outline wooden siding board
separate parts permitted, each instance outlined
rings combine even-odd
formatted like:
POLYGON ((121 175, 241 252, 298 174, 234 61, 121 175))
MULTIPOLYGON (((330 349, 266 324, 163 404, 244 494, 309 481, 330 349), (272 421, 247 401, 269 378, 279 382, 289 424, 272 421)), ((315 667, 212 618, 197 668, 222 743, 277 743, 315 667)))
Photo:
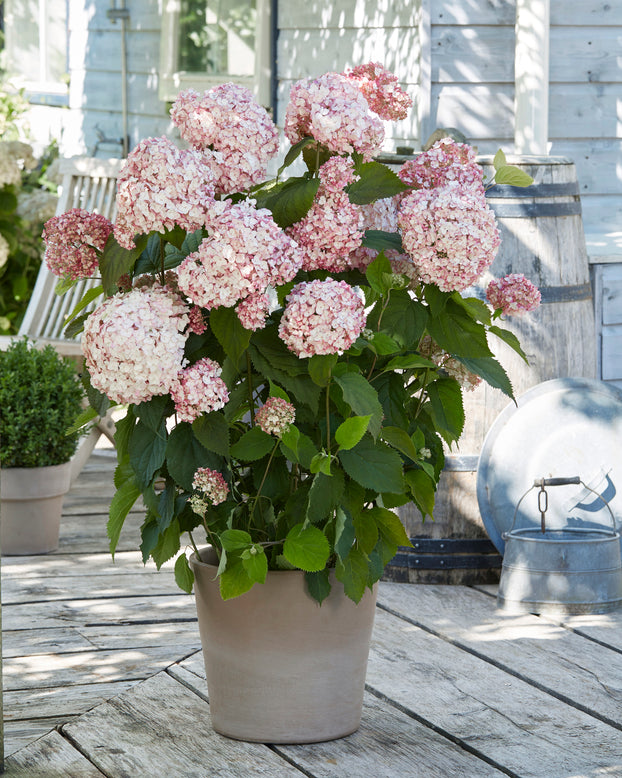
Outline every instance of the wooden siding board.
POLYGON ((549 134, 551 139, 576 139, 589 143, 595 139, 615 139, 622 124, 622 90, 618 84, 566 84, 552 83, 549 90, 549 134))
POLYGON ((603 325, 622 325, 622 264, 618 265, 607 266, 602 268, 602 321, 603 325))
MULTIPOLYGON (((513 145, 513 132, 514 92, 513 85, 479 84, 449 85, 432 84, 431 111, 431 124, 436 127, 454 127, 462 131, 470 142, 476 142, 485 139, 504 138, 513 145)), ((489 149, 484 149, 480 147, 480 151, 487 153, 489 149)))
POLYGON ((387 68, 398 75, 401 82, 417 84, 419 77, 419 36, 417 28, 383 28, 368 30, 364 34, 354 29, 281 31, 278 42, 279 81, 286 81, 318 76, 329 70, 338 72, 361 63, 372 61, 382 61, 387 68))
POLYGON ((484 82, 513 83, 514 65, 513 51, 514 45, 514 27, 498 25, 493 27, 471 26, 467 28, 457 27, 440 27, 433 24, 431 34, 432 68, 432 82, 451 83, 479 83, 484 82))
MULTIPOLYGON (((486 2, 468 2, 464 0, 433 0, 430 11, 432 23, 439 25, 481 25, 514 24, 516 12, 516 0, 490 0, 486 2)), ((551 25, 599 26, 622 25, 622 4, 608 0, 551 0, 550 5, 551 25)))
POLYGON ((550 35, 550 51, 549 78, 551 82, 611 82, 620 83, 622 79, 622 69, 619 64, 622 45, 622 29, 618 27, 559 27, 551 26, 550 35))
POLYGON ((602 378, 605 380, 622 380, 622 325, 613 325, 602 329, 602 378))
POLYGON ((353 27, 366 28, 397 27, 415 27, 418 22, 417 17, 419 3, 412 0, 360 0, 355 3, 342 0, 308 3, 288 2, 280 0, 278 7, 278 22, 280 30, 333 29, 353 27))

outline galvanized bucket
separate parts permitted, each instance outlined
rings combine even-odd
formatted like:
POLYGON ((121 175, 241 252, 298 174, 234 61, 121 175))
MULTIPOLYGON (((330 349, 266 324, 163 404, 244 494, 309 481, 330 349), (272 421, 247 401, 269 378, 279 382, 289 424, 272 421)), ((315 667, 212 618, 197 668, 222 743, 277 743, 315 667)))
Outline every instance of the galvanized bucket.
POLYGON ((505 548, 497 600, 498 607, 509 612, 561 615, 607 613, 622 606, 622 567, 620 547, 620 534, 617 530, 615 518, 607 502, 598 495, 609 511, 612 522, 612 529, 581 528, 568 526, 561 529, 546 528, 545 514, 548 506, 547 486, 581 484, 590 491, 596 493, 578 477, 564 478, 537 479, 529 490, 524 494, 516 507, 512 529, 504 534, 505 548), (539 487, 538 505, 541 515, 541 528, 514 529, 520 503, 531 490, 539 487))

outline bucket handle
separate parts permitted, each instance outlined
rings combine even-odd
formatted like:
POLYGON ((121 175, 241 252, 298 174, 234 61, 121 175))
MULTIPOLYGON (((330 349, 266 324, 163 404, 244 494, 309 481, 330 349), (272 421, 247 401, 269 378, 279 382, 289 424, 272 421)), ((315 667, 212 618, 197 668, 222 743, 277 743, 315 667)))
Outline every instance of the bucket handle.
POLYGON ((545 487, 550 486, 573 485, 580 484, 587 490, 595 495, 605 506, 608 510, 611 517, 614 535, 617 531, 617 527, 615 517, 609 503, 601 495, 588 485, 578 476, 564 477, 540 478, 535 479, 532 485, 521 497, 515 508, 512 524, 509 532, 513 532, 519 508, 524 498, 535 488, 539 488, 538 501, 538 505, 541 515, 541 532, 544 533, 546 529, 545 514, 548 507, 548 496, 545 487))

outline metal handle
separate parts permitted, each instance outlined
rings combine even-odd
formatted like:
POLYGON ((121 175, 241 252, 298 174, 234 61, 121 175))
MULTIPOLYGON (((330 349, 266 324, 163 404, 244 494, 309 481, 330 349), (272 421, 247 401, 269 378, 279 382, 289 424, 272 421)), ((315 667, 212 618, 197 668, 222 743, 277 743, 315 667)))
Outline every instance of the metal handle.
POLYGON ((545 489, 546 486, 581 485, 587 490, 595 495, 605 506, 608 510, 611 517, 613 528, 613 533, 617 533, 617 527, 615 517, 608 501, 606 500, 592 488, 584 483, 579 476, 567 477, 539 478, 534 480, 533 484, 521 497, 515 508, 512 524, 509 532, 513 531, 519 508, 524 498, 535 488, 541 489, 538 496, 538 506, 541 516, 541 532, 544 533, 546 529, 545 514, 548 507, 548 496, 545 489))
POLYGON ((536 487, 555 486, 564 485, 576 485, 582 483, 579 476, 572 477, 557 477, 546 479, 545 478, 535 479, 533 486, 536 487))

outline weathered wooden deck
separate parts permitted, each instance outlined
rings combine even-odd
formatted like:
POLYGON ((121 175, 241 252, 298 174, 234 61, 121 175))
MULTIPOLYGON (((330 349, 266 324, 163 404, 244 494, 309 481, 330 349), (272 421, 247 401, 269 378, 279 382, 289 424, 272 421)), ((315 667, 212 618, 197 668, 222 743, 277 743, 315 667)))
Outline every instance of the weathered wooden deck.
POLYGON ((214 734, 209 725, 209 707, 193 599, 178 592, 170 570, 144 569, 136 548, 137 513, 124 532, 114 566, 107 553, 105 522, 114 459, 99 451, 93 456, 67 500, 59 552, 42 557, 2 558, 6 775, 24 778, 107 778, 293 776, 316 778, 425 778, 509 776, 552 778, 594 778, 622 774, 622 613, 575 617, 560 622, 531 615, 509 616, 495 611, 494 589, 381 583, 370 662, 363 722, 357 734, 331 743, 300 746, 269 746, 241 743, 214 734))

